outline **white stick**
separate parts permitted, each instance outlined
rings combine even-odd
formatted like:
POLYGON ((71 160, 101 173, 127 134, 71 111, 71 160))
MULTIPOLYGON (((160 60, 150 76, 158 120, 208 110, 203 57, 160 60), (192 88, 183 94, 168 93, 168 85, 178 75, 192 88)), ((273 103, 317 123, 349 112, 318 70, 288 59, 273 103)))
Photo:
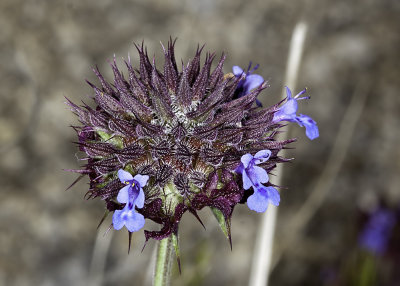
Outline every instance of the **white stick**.
MULTIPOLYGON (((270 205, 267 211, 262 216, 255 246, 250 274, 249 286, 264 286, 268 285, 268 281, 273 249, 273 241, 277 215, 277 208, 271 205, 270 205)), ((301 60, 307 29, 307 25, 303 22, 299 22, 294 29, 291 40, 288 62, 287 61, 285 84, 294 91, 298 73, 299 67, 301 60)), ((274 184, 281 185, 281 181, 283 173, 282 166, 278 165, 276 169, 276 178, 274 184)), ((281 133, 279 140, 285 140, 285 133, 281 133)), ((282 90, 282 98, 286 97, 285 89, 282 90)))

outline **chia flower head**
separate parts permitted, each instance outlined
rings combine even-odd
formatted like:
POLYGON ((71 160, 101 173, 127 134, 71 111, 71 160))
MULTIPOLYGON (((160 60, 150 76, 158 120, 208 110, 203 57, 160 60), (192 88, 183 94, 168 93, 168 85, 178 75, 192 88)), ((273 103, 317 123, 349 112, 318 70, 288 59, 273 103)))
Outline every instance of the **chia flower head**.
POLYGON ((279 205, 279 193, 268 180, 268 174, 278 163, 289 161, 277 155, 286 144, 296 140, 277 141, 276 135, 286 114, 286 107, 277 105, 264 108, 255 105, 257 95, 267 86, 261 76, 251 75, 249 70, 244 76, 238 67, 234 68, 235 75, 223 74, 224 55, 222 55, 215 68, 211 69, 216 54, 207 53, 201 66, 202 48, 198 48, 192 60, 178 69, 174 54, 174 42, 170 41, 164 50, 165 62, 161 69, 157 68, 155 60, 151 62, 143 46, 136 46, 140 60, 138 69, 134 68, 129 60, 125 62, 126 77, 117 66, 115 58, 111 65, 114 75, 113 83, 107 82, 98 69, 93 69, 101 85, 89 84, 94 90, 94 109, 86 104, 79 106, 68 100, 68 104, 79 119, 81 125, 73 127, 77 131, 79 148, 85 155, 86 164, 79 170, 73 170, 82 175, 88 175, 90 182, 87 198, 100 198, 105 201, 107 212, 113 213, 112 225, 116 230, 126 227, 129 233, 139 230, 145 225, 145 218, 161 225, 158 231, 144 230, 146 241, 151 238, 159 240, 177 234, 179 221, 184 213, 188 211, 201 221, 196 212, 206 206, 212 209, 226 234, 230 239, 230 221, 235 205, 247 202, 249 208, 258 212, 265 211, 269 203, 279 205))

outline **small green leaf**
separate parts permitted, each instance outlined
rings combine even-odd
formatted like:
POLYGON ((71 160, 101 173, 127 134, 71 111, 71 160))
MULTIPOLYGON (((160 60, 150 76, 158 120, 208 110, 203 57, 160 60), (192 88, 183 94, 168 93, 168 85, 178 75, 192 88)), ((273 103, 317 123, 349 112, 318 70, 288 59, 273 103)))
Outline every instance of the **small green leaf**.
POLYGON ((103 131, 99 130, 98 129, 97 134, 101 137, 102 141, 106 141, 110 139, 111 135, 103 131))
POLYGON ((120 149, 121 149, 124 147, 123 138, 122 140, 121 136, 115 136, 108 134, 108 133, 101 130, 97 130, 96 132, 100 137, 102 142, 106 142, 111 144, 120 149))
POLYGON ((229 240, 231 239, 230 226, 230 222, 228 221, 226 221, 225 217, 222 212, 218 209, 214 207, 210 207, 220 226, 220 227, 224 234, 227 238, 229 240))

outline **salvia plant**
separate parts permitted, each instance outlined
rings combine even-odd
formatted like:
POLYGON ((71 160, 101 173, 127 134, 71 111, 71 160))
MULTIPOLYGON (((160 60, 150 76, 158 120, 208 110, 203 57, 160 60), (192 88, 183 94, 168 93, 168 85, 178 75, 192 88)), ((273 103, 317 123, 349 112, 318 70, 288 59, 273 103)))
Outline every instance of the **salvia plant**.
POLYGON ((131 233, 144 228, 146 218, 160 225, 160 229, 156 231, 144 230, 146 242, 151 238, 159 240, 172 236, 177 251, 177 235, 180 221, 184 213, 190 212, 202 223, 197 212, 205 207, 211 209, 227 238, 231 241, 230 227, 233 210, 237 204, 247 204, 249 209, 258 212, 265 212, 269 204, 278 205, 280 200, 279 192, 269 180, 268 174, 279 164, 290 160, 279 156, 279 152, 295 139, 280 141, 277 136, 281 128, 289 122, 295 122, 306 129, 307 136, 311 139, 318 137, 318 129, 314 120, 305 115, 297 115, 297 101, 308 97, 299 97, 305 90, 293 97, 288 87, 286 99, 272 106, 263 107, 256 97, 269 85, 260 75, 254 74, 255 68, 245 71, 237 66, 233 66, 233 72, 224 74, 223 65, 226 57, 224 53, 212 69, 215 53, 207 53, 201 65, 202 48, 198 48, 192 60, 178 68, 174 54, 175 42, 171 40, 164 50, 164 67, 157 68, 154 58, 151 62, 144 46, 136 46, 140 60, 139 68, 134 68, 129 60, 125 61, 126 71, 124 75, 114 60, 111 65, 114 75, 113 83, 107 82, 97 67, 93 70, 101 85, 88 82, 94 91, 94 108, 86 104, 79 106, 67 99, 67 104, 79 118, 80 126, 72 126, 77 131, 79 148, 87 162, 81 169, 72 171, 89 176, 90 182, 87 198, 100 198, 106 203, 106 214, 112 213, 112 227, 117 230, 126 228, 131 239, 131 233))

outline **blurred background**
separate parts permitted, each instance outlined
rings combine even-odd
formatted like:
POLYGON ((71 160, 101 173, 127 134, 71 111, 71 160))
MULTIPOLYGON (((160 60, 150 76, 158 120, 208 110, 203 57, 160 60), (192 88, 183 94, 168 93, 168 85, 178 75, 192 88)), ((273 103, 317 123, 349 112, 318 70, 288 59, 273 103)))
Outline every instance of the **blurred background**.
MULTIPOLYGON (((143 231, 133 234, 132 252, 128 255, 128 235, 124 230, 103 235, 110 223, 109 217, 97 238, 96 227, 104 212, 104 204, 100 199, 87 201, 83 199, 88 187, 86 178, 68 191, 64 191, 77 176, 62 169, 77 169, 80 163, 76 157, 75 134, 70 125, 77 124, 77 120, 64 103, 64 95, 75 102, 87 101, 92 92, 85 80, 97 82, 91 69, 96 63, 108 79, 113 80, 108 61, 115 55, 122 68, 122 59, 130 55, 133 62, 137 62, 134 43, 146 42, 150 56, 155 54, 159 65, 163 62, 160 41, 166 44, 170 36, 177 37, 176 56, 186 62, 193 56, 198 43, 206 45, 205 50, 228 53, 224 72, 230 72, 233 64, 246 68, 250 60, 261 65, 257 73, 268 79, 271 86, 261 94, 259 99, 266 105, 276 103, 281 97, 291 35, 297 22, 304 21, 308 29, 296 91, 307 87, 312 100, 300 103, 300 112, 309 115, 318 122, 321 137, 311 142, 298 125, 291 127, 290 136, 299 138, 286 155, 296 159, 285 166, 278 217, 270 285, 400 285, 399 273, 393 271, 400 266, 399 236, 400 176, 400 116, 400 52, 400 2, 395 0, 302 0, 298 1, 256 0, 203 0, 69 1, 1 0, 0 8, 0 285, 150 285, 152 269, 149 265, 156 243, 151 240, 141 254, 144 238, 143 231), (378 252, 361 241, 377 228, 380 233, 373 243, 383 242, 378 252), (370 221, 378 211, 384 211, 390 218, 376 224, 370 221)), ((172 285, 248 285, 252 254, 260 216, 241 205, 236 208, 232 220, 233 251, 208 209, 199 213, 208 230, 203 229, 193 216, 184 215, 180 228, 181 257, 183 272, 179 275, 174 265, 172 285)))

